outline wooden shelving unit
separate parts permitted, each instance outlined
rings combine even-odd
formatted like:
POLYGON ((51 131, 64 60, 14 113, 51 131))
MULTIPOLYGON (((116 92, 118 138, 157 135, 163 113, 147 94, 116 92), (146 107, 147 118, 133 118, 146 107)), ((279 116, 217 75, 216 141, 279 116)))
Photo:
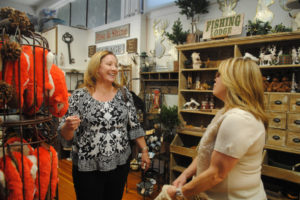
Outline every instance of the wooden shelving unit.
MULTIPOLYGON (((205 90, 201 90, 195 89, 195 81, 197 77, 202 82, 213 83, 215 74, 218 70, 217 65, 221 60, 233 57, 241 57, 247 52, 259 58, 260 47, 264 47, 270 45, 276 45, 278 49, 290 50, 293 46, 300 47, 300 32, 294 32, 290 33, 283 33, 255 36, 248 37, 234 38, 182 45, 177 46, 179 53, 179 70, 178 99, 179 115, 182 122, 190 127, 194 127, 199 130, 181 129, 177 131, 177 135, 172 142, 170 150, 170 178, 170 182, 174 181, 177 176, 185 169, 192 160, 189 158, 196 156, 195 149, 188 146, 191 141, 195 141, 196 136, 200 140, 205 130, 200 131, 199 127, 207 127, 217 110, 223 106, 223 103, 214 98, 214 108, 211 112, 198 109, 192 110, 183 109, 184 104, 192 98, 201 104, 204 99, 212 96, 212 87, 205 90), (208 58, 215 65, 209 65, 211 68, 191 69, 186 69, 184 63, 194 51, 200 53, 201 60, 205 62, 208 58), (188 87, 188 79, 192 78, 192 87, 188 87), (185 167, 181 165, 177 163, 185 163, 185 167)), ((300 189, 300 172, 286 169, 271 165, 269 159, 273 159, 269 155, 269 151, 276 151, 281 152, 295 156, 295 162, 300 163, 300 108, 299 104, 300 100, 300 93, 278 92, 265 92, 265 104, 269 113, 270 125, 267 134, 264 162, 262 166, 262 175, 290 182, 297 185, 300 189)), ((300 64, 285 64, 281 65, 260 66, 263 75, 268 74, 289 74, 296 73, 296 78, 299 82, 300 64)))
POLYGON ((143 72, 139 75, 141 75, 142 86, 145 91, 145 93, 151 93, 151 92, 154 88, 156 89, 160 89, 161 92, 165 94, 177 94, 178 92, 178 72, 170 71, 166 71, 162 72, 143 72))

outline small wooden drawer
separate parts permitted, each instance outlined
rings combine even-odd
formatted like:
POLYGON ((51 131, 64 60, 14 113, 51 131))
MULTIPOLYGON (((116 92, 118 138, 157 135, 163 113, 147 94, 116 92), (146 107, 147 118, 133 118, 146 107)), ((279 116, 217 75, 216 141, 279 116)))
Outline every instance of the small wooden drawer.
POLYGON ((287 114, 288 116, 287 126, 288 130, 293 131, 300 132, 300 114, 298 113, 289 113, 287 114))
POLYGON ((268 94, 264 94, 264 101, 265 109, 268 110, 269 104, 269 95, 268 94))
POLYGON ((284 112, 288 110, 289 106, 289 94, 270 94, 269 99, 269 110, 280 111, 284 112))
POLYGON ((291 94, 290 97, 290 112, 300 112, 300 94, 291 94))
POLYGON ((287 134, 287 146, 295 148, 300 149, 300 133, 298 132, 290 132, 290 130, 287 134))
POLYGON ((267 113, 269 120, 269 127, 271 128, 286 129, 286 122, 287 120, 286 113, 280 112, 267 112, 267 113))
POLYGON ((286 131, 278 129, 269 128, 268 131, 267 137, 267 141, 266 143, 270 145, 283 146, 285 146, 286 138, 286 131))
POLYGON ((192 157, 195 157, 197 153, 197 149, 201 138, 193 136, 181 134, 177 134, 174 138, 170 145, 170 152, 175 153, 181 155, 192 157))

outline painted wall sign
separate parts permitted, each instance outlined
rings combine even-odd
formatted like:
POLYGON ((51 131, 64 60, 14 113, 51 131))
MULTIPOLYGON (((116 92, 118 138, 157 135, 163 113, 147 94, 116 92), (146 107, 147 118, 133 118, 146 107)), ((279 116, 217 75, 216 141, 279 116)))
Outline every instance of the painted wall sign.
POLYGON ((243 24, 244 18, 244 14, 240 14, 236 15, 230 16, 207 21, 205 23, 203 37, 203 39, 214 38, 230 36, 234 35, 238 35, 242 33, 243 24))
POLYGON ((127 25, 124 25, 112 28, 102 31, 96 32, 95 35, 95 43, 99 43, 112 40, 118 39, 131 36, 130 35, 130 24, 125 24, 127 25))
POLYGON ((108 46, 100 47, 97 48, 97 52, 100 51, 107 50, 112 52, 116 55, 124 54, 125 52, 125 44, 119 44, 117 45, 112 45, 108 46))
POLYGON ((96 51, 96 45, 91 45, 89 46, 88 47, 88 57, 90 57, 94 55, 96 51))
POLYGON ((133 38, 135 39, 128 39, 126 42, 126 51, 129 53, 137 53, 137 38, 133 38))

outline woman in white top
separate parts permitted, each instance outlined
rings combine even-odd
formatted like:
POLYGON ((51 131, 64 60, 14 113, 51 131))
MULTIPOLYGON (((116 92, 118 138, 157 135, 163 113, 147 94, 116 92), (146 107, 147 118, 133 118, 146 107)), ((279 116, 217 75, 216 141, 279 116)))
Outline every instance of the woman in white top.
POLYGON ((224 108, 219 111, 207 128, 205 133, 201 140, 198 151, 198 155, 184 172, 173 182, 173 186, 169 187, 167 191, 168 195, 173 199, 196 199, 196 196, 208 196, 208 198, 219 200, 235 200, 240 199, 263 200, 267 199, 261 179, 261 170, 262 154, 265 141, 265 131, 268 124, 268 120, 264 110, 264 93, 262 76, 259 68, 255 62, 249 59, 237 58, 231 58, 221 62, 219 69, 216 75, 213 93, 215 96, 224 102, 224 108), (190 182, 186 183, 186 180, 196 175, 190 182))

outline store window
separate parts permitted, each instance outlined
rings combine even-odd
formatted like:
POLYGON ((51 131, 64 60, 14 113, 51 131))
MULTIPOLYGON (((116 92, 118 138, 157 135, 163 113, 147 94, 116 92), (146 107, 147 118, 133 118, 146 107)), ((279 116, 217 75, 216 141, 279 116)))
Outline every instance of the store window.
POLYGON ((105 24, 106 6, 103 5, 106 5, 106 0, 88 0, 88 28, 92 28, 100 26, 105 24))
POLYGON ((59 8, 57 13, 57 17, 65 22, 64 24, 68 26, 70 25, 70 4, 67 4, 63 6, 64 7, 59 8))
POLYGON ((71 3, 71 26, 82 28, 86 28, 86 14, 87 0, 77 0, 71 3))
POLYGON ((107 23, 110 23, 121 19, 121 0, 111 0, 107 1, 108 5, 107 4, 108 9, 107 10, 107 23))

